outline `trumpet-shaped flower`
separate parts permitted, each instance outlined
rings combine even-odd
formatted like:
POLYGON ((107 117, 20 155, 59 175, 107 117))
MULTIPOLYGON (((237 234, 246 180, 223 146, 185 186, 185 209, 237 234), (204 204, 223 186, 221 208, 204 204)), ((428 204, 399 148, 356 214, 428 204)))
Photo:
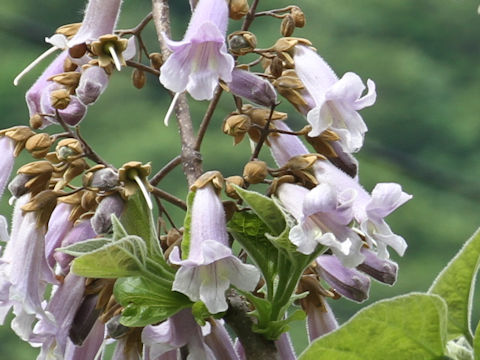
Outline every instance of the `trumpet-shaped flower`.
POLYGON ((260 275, 255 266, 242 263, 238 258, 234 256, 231 249, 228 245, 228 237, 226 229, 225 215, 223 205, 211 183, 196 191, 192 209, 192 218, 189 250, 187 259, 183 260, 180 259, 178 247, 173 250, 170 256, 170 262, 181 266, 176 274, 172 289, 184 293, 193 301, 201 300, 212 314, 227 310, 228 306, 225 299, 225 292, 231 284, 243 290, 251 291, 256 287, 260 275))
POLYGON ((326 62, 315 52, 306 46, 296 46, 294 59, 296 72, 315 102, 315 107, 308 112, 307 119, 313 128, 308 135, 312 137, 319 136, 324 130, 331 129, 340 136, 340 142, 345 151, 350 153, 358 151, 363 144, 363 139, 367 128, 358 111, 366 107, 373 105, 376 99, 375 84, 371 79, 367 80, 368 93, 362 97, 365 86, 357 74, 348 71, 340 80, 326 62))
POLYGON ((285 208, 294 216, 298 223, 290 231, 289 237, 291 242, 296 245, 299 252, 306 254, 311 254, 319 244, 329 247, 336 256, 348 267, 352 267, 361 263, 364 258, 360 251, 362 244, 360 237, 352 229, 349 225, 353 218, 352 209, 352 192, 347 191, 336 192, 334 188, 328 184, 322 183, 310 191, 303 187, 287 183, 280 185, 277 192, 279 199, 285 208))
POLYGON ((172 41, 163 33, 168 46, 173 52, 161 68, 160 82, 168 89, 179 94, 186 90, 197 100, 211 99, 219 78, 227 82, 231 81, 234 62, 233 57, 227 53, 225 38, 228 21, 228 5, 226 0, 200 0, 196 6, 183 40, 179 41, 172 41))
POLYGON ((0 199, 1 199, 7 183, 13 168, 14 162, 14 149, 15 145, 14 141, 8 137, 4 136, 0 136, 0 155, 1 153, 0 160, 0 199))

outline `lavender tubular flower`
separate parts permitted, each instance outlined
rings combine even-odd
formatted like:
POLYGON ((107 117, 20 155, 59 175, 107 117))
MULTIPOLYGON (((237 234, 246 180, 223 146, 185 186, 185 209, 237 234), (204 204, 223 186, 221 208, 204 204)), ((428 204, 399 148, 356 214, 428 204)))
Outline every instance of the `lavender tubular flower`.
POLYGON ((0 160, 0 199, 1 199, 9 178, 13 168, 15 158, 14 153, 14 145, 15 145, 13 140, 5 136, 0 136, 0 155, 1 153, 0 160))
POLYGON ((347 298, 357 302, 361 302, 367 299, 370 286, 370 278, 355 270, 344 267, 337 257, 329 255, 322 255, 316 258, 317 265, 316 269, 319 275, 331 286, 339 293, 347 298))
POLYGON ((53 269, 55 265, 55 260, 54 256, 56 248, 60 247, 63 240, 67 233, 72 229, 73 225, 72 221, 69 220, 70 213, 72 209, 71 205, 63 203, 59 203, 55 208, 50 218, 48 225, 48 230, 45 236, 45 255, 49 266, 53 269))
POLYGON ((231 338, 222 322, 224 321, 212 320, 214 321, 210 322, 211 328, 210 334, 205 337, 205 341, 212 351, 217 359, 234 360, 241 360, 236 352, 231 338))
POLYGON ((376 98, 374 81, 367 80, 368 92, 365 96, 360 97, 365 88, 359 76, 351 72, 346 73, 340 80, 326 62, 314 51, 304 46, 296 46, 294 59, 296 73, 315 101, 316 107, 310 110, 307 116, 308 122, 313 126, 309 136, 316 137, 329 128, 340 136, 340 142, 346 152, 357 152, 363 144, 363 139, 367 128, 363 120, 357 111, 372 105, 376 98))
POLYGON ((173 250, 170 256, 170 262, 181 266, 176 274, 172 289, 184 293, 193 301, 203 301, 208 309, 212 314, 227 310, 228 306, 225 299, 225 292, 231 284, 243 290, 252 291, 258 283, 260 275, 255 266, 243 263, 234 256, 228 245, 228 236, 226 230, 225 215, 223 205, 214 189, 212 183, 208 184, 197 190, 193 201, 190 245, 188 257, 185 261, 180 259, 178 247, 173 250))
POLYGON ((30 342, 34 344, 41 344, 41 351, 38 359, 46 359, 55 354, 58 358, 62 358, 65 352, 68 336, 68 332, 73 321, 77 309, 81 303, 85 287, 85 278, 69 273, 49 301, 45 310, 47 314, 35 325, 30 342))
POLYGON ((95 323, 84 343, 80 346, 74 344, 68 339, 65 352, 65 359, 72 360, 77 360, 94 359, 102 345, 104 337, 105 327, 102 321, 98 320, 95 323))
POLYGON ((91 223, 92 227, 96 234, 104 234, 110 231, 112 224, 111 217, 113 213, 119 218, 124 208, 125 204, 122 198, 118 194, 114 194, 103 199, 100 203, 94 215, 91 219, 91 223))
POLYGON ((169 358, 173 351, 187 345, 189 352, 189 359, 215 360, 216 358, 212 351, 205 342, 203 337, 201 328, 195 321, 190 309, 184 309, 171 317, 159 325, 149 325, 144 328, 142 332, 142 341, 147 348, 147 354, 150 359, 162 359, 163 354, 169 358))
POLYGON ((281 184, 278 190, 278 196, 282 204, 295 218, 299 223, 290 230, 289 238, 291 242, 297 246, 300 253, 311 254, 319 244, 330 247, 334 254, 339 257, 346 266, 353 267, 363 262, 363 257, 360 253, 362 242, 360 237, 348 226, 352 219, 351 204, 351 193, 347 192, 336 193, 334 189, 328 184, 321 184, 310 191, 300 186, 291 184, 281 184))
POLYGON ((161 68, 160 82, 168 89, 179 94, 186 90, 197 100, 211 99, 219 79, 230 82, 234 63, 233 57, 227 53, 225 38, 228 21, 228 6, 226 0, 200 0, 196 6, 183 40, 179 41, 173 41, 167 38, 166 34, 163 34, 168 46, 173 52, 161 68))
POLYGON ((89 66, 87 69, 83 70, 80 79, 78 87, 76 89, 76 94, 79 100, 85 105, 90 105, 95 103, 100 96, 105 90, 108 84, 109 77, 105 70, 99 66, 89 66))
POLYGON ((310 343, 317 338, 337 329, 339 325, 331 309, 326 300, 324 300, 322 306, 318 306, 308 301, 305 309, 307 316, 307 332, 309 337, 310 343))

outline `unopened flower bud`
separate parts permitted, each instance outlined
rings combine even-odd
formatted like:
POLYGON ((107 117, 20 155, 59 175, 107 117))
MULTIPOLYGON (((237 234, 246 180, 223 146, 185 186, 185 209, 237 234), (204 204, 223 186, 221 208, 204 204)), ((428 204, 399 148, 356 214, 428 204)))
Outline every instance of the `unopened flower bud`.
POLYGON ((267 164, 263 161, 259 160, 255 160, 247 163, 244 167, 243 176, 247 182, 251 184, 255 184, 263 182, 268 175, 268 169, 267 164))
POLYGON ((282 60, 278 57, 277 56, 273 58, 269 66, 270 72, 273 77, 277 78, 281 76, 283 72, 283 64, 282 60))
POLYGON ((231 19, 238 20, 242 18, 248 13, 249 9, 249 5, 247 0, 230 0, 229 3, 229 16, 231 19))
POLYGON ((112 226, 112 222, 111 217, 113 213, 119 218, 125 207, 125 203, 121 197, 117 194, 111 196, 105 197, 100 203, 95 212, 95 215, 91 219, 91 223, 92 227, 96 234, 101 235, 109 232, 112 226))
POLYGON ((27 151, 31 153, 34 158, 44 158, 49 151, 51 146, 53 142, 49 134, 44 133, 40 133, 32 136, 26 142, 25 147, 27 151))
POLYGON ((81 144, 78 140, 69 138, 70 139, 64 139, 59 142, 56 147, 56 152, 57 156, 60 161, 66 160, 70 160, 80 154, 84 152, 81 144))
POLYGON ((64 62, 63 68, 64 70, 64 72, 71 72, 75 71, 78 67, 78 65, 72 61, 70 57, 67 57, 64 62))
POLYGON ((132 73, 132 82, 134 86, 138 89, 142 89, 144 86, 146 82, 146 77, 145 72, 139 69, 134 69, 134 71, 132 73))
POLYGON ((35 196, 26 204, 22 206, 22 210, 26 212, 35 212, 36 220, 38 226, 40 227, 48 224, 51 215, 57 204, 58 193, 54 191, 50 190, 44 190, 35 196))
POLYGON ((302 10, 297 6, 292 6, 291 13, 295 23, 295 27, 301 28, 304 27, 305 23, 305 16, 302 10))
POLYGON ((239 197, 235 189, 232 185, 236 185, 240 187, 243 187, 245 182, 243 178, 240 176, 230 176, 225 179, 226 186, 225 187, 225 193, 230 197, 234 199, 239 199, 239 197))
POLYGON ((370 278, 354 269, 350 269, 343 266, 340 260, 336 256, 330 255, 321 255, 316 260, 318 266, 315 268, 320 276, 337 292, 347 298, 357 302, 362 302, 368 298, 370 283, 370 278))
POLYGON ((39 161, 27 164, 19 168, 16 174, 24 174, 30 177, 29 181, 27 181, 24 185, 33 196, 48 188, 49 182, 53 173, 54 168, 50 162, 46 161, 39 161))
POLYGON ((56 29, 55 33, 57 34, 61 34, 68 38, 72 37, 77 33, 80 28, 82 24, 83 23, 70 23, 72 24, 67 24, 63 25, 56 29))
POLYGON ((18 174, 18 175, 14 177, 12 181, 9 183, 8 188, 12 195, 16 198, 20 198, 20 197, 28 192, 28 188, 24 185, 33 177, 26 174, 18 174))
POLYGON ((96 188, 102 191, 109 191, 113 189, 119 185, 119 177, 117 172, 110 168, 105 168, 101 164, 99 168, 95 167, 89 170, 84 176, 83 181, 83 185, 86 187, 96 188))
POLYGON ((157 52, 153 53, 150 53, 149 57, 150 59, 151 65, 154 69, 159 70, 163 64, 163 58, 162 54, 161 54, 157 52))
POLYGON ((277 41, 272 48, 273 51, 280 52, 287 52, 293 49, 296 45, 300 44, 301 45, 310 46, 313 44, 308 40, 303 38, 289 37, 283 37, 277 40, 277 41))
POLYGON ((39 129, 43 124, 43 118, 40 114, 36 113, 30 118, 29 123, 31 128, 34 129, 39 129))
POLYGON ((70 103, 71 100, 70 95, 68 90, 64 89, 57 89, 59 90, 55 90, 50 93, 50 98, 51 106, 52 106, 57 109, 60 110, 66 109, 70 103))
POLYGON ((380 282, 392 285, 395 283, 397 276, 398 266, 395 262, 377 257, 372 251, 366 249, 362 249, 362 253, 365 257, 364 262, 357 267, 357 269, 369 275, 380 282))
POLYGON ((235 145, 241 142, 245 135, 248 130, 249 130, 251 123, 249 116, 242 114, 234 114, 225 119, 223 126, 223 132, 228 135, 234 137, 234 141, 235 145))
POLYGON ((99 97, 104 91, 108 84, 109 76, 105 69, 98 66, 85 65, 82 72, 78 86, 76 89, 76 94, 83 104, 88 105, 95 103, 99 97))
POLYGON ((228 37, 228 43, 230 51, 233 54, 239 56, 247 54, 253 51, 257 44, 257 40, 254 34, 250 32, 246 31, 237 31, 232 33, 228 37))
POLYGON ((293 33, 295 29, 295 22, 293 16, 289 14, 287 14, 283 19, 281 25, 281 32, 282 36, 286 37, 290 37, 293 33))
POLYGON ((124 336, 129 332, 130 332, 131 328, 125 326, 120 323, 120 319, 121 315, 117 315, 108 320, 106 324, 107 333, 109 337, 114 339, 118 339, 124 336))
POLYGON ((259 76, 247 71, 239 69, 234 69, 232 72, 232 80, 227 84, 231 92, 236 95, 244 98, 256 104, 270 108, 277 103, 277 96, 274 88, 269 81, 266 80, 259 76))
POLYGON ((59 84, 64 86, 68 90, 71 95, 74 94, 75 90, 77 87, 79 83, 81 75, 81 73, 74 71, 70 71, 72 72, 67 72, 59 74, 56 75, 49 78, 50 81, 53 81, 59 84))

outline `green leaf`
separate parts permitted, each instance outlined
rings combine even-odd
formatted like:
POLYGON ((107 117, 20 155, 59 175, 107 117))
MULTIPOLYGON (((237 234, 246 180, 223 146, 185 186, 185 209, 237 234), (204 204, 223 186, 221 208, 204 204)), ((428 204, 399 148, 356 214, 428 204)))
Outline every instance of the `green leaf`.
POLYGON ((448 308, 448 339, 453 339, 463 335, 472 345, 472 334, 470 324, 471 309, 472 305, 476 275, 480 264, 480 230, 477 230, 473 236, 468 240, 457 254, 436 278, 428 292, 434 294, 438 294, 447 302, 448 308))
POLYGON ((162 252, 159 243, 156 232, 155 225, 152 214, 140 190, 129 198, 126 204, 126 209, 123 213, 120 220, 123 225, 126 232, 131 235, 137 235, 145 241, 148 252, 152 257, 156 258, 161 257, 162 252))
POLYGON ((68 246, 63 248, 59 248, 56 250, 77 257, 95 251, 104 246, 112 242, 110 239, 102 238, 92 239, 79 242, 68 246))
POLYGON ((253 261, 260 269, 264 277, 268 281, 273 280, 276 272, 276 264, 278 256, 278 251, 274 245, 265 237, 265 233, 269 230, 265 223, 255 214, 246 211, 236 212, 227 225, 228 230, 234 238, 242 246, 253 261))
POLYGON ((243 189, 235 185, 233 185, 238 194, 252 210, 269 228, 273 235, 279 236, 284 230, 286 226, 285 220, 283 215, 279 208, 276 205, 273 200, 259 193, 243 189))
POLYGON ((160 322, 164 320, 185 308, 192 306, 192 302, 184 295, 159 285, 157 282, 141 277, 129 277, 116 280, 114 291, 115 298, 124 308, 120 321, 123 325, 131 327, 140 327, 160 322))
POLYGON ((72 266, 72 271, 76 274, 81 276, 97 278, 117 278, 137 275, 143 270, 146 260, 146 249, 144 241, 137 236, 131 235, 114 242, 110 242, 97 250, 90 252, 79 257, 74 260, 72 266))
POLYGON ((444 358, 446 341, 447 311, 445 301, 438 296, 428 294, 416 293, 380 301, 360 311, 349 321, 335 331, 313 342, 299 358, 301 360, 333 359, 338 360, 387 360, 423 359, 427 360, 444 358))
POLYGON ((128 234, 126 230, 123 226, 122 224, 115 214, 111 215, 112 224, 113 236, 113 240, 118 240, 123 238, 127 236, 128 234))

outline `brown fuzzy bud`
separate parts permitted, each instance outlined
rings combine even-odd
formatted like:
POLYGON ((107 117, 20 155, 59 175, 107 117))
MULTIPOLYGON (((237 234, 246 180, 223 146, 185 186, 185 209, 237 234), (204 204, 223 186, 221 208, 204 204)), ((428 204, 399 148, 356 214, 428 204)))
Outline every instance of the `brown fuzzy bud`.
POLYGON ((304 12, 297 6, 292 6, 291 12, 291 16, 293 17, 295 23, 295 27, 301 28, 304 27, 306 21, 305 18, 304 12))
POLYGON ((240 187, 243 187, 245 183, 244 179, 240 176, 232 176, 225 179, 225 181, 226 186, 225 187, 225 191, 226 195, 234 199, 239 199, 239 197, 233 185, 236 185, 240 187))
POLYGON ((183 235, 178 229, 172 228, 167 232, 166 243, 169 248, 170 246, 175 244, 176 243, 181 239, 183 235))
POLYGON ((49 134, 44 133, 40 133, 32 136, 26 142, 25 147, 27 151, 31 153, 34 158, 44 158, 48 153, 53 142, 49 134))
POLYGON ((142 89, 144 86, 146 82, 146 77, 145 72, 139 69, 134 69, 134 71, 132 73, 132 82, 134 86, 138 89, 142 89))
POLYGON ((295 29, 295 22, 293 16, 289 14, 287 14, 283 19, 280 27, 282 36, 286 37, 290 37, 293 33, 295 29))
POLYGON ((17 171, 17 174, 23 174, 29 176, 29 179, 24 185, 33 196, 46 189, 47 189, 54 169, 52 165, 47 161, 38 161, 36 162, 30 163, 23 166, 17 171))
POLYGON ((234 143, 235 145, 241 142, 251 125, 250 117, 244 114, 234 114, 226 118, 223 125, 223 132, 228 135, 234 137, 234 143))
POLYGON ((241 56, 247 54, 251 52, 256 48, 257 44, 257 40, 254 34, 250 32, 246 31, 237 31, 230 34, 227 39, 230 51, 233 55, 241 56))
POLYGON ((73 160, 79 155, 84 152, 81 144, 78 140, 69 138, 68 139, 64 139, 59 142, 56 147, 56 152, 57 158, 61 161, 65 161, 63 160, 69 161, 73 160))
POLYGON ((273 51, 280 52, 286 52, 292 50, 296 45, 301 44, 299 45, 311 46, 312 44, 309 40, 302 38, 288 37, 285 37, 278 39, 274 46, 271 48, 273 51))
POLYGON ((244 167, 243 176, 246 181, 251 184, 255 184, 263 182, 268 175, 268 169, 267 164, 263 161, 258 160, 254 160, 247 163, 244 167))
POLYGON ((43 117, 39 114, 37 113, 32 116, 29 121, 30 127, 33 129, 39 129, 43 124, 43 117))
POLYGON ((248 12, 249 10, 249 5, 247 0, 230 0, 229 3, 229 16, 231 19, 238 20, 242 19, 248 12))
POLYGON ((55 90, 50 93, 50 97, 51 105, 55 108, 59 110, 63 110, 63 109, 67 108, 70 103, 71 100, 70 95, 68 90, 64 89, 58 89, 60 90, 55 90))
POLYGON ((84 159, 78 159, 70 162, 68 167, 64 173, 63 174, 63 178, 59 181, 56 184, 54 190, 60 190, 66 186, 68 184, 75 178, 80 175, 84 172, 84 170, 88 168, 88 165, 84 159))
POLYGON ((78 67, 78 65, 73 62, 70 57, 67 57, 64 62, 63 66, 64 72, 71 72, 75 71, 78 67))
POLYGON ((0 130, 0 135, 2 135, 8 137, 13 140, 17 142, 25 142, 27 139, 35 134, 29 127, 25 126, 16 126, 11 128, 0 130))
POLYGON ((59 195, 57 192, 50 190, 46 190, 39 193, 34 197, 26 204, 22 206, 22 210, 26 212, 35 212, 37 225, 39 227, 47 225, 51 215, 57 204, 57 199, 59 195))
POLYGON ((72 24, 67 24, 63 25, 56 29, 55 33, 64 35, 65 36, 68 38, 72 37, 77 33, 80 28, 82 24, 83 23, 70 23, 72 24))
POLYGON ((269 66, 270 72, 273 77, 278 78, 282 75, 283 71, 283 61, 278 57, 274 57, 271 62, 269 66))
POLYGON ((72 71, 70 72, 66 72, 53 76, 48 79, 49 81, 53 81, 59 84, 64 86, 65 88, 69 90, 71 96, 75 93, 75 89, 78 87, 81 75, 81 72, 72 71))
POLYGON ((151 65, 154 69, 159 70, 163 63, 164 62, 162 54, 161 54, 157 52, 153 53, 150 53, 149 57, 150 59, 151 65))

